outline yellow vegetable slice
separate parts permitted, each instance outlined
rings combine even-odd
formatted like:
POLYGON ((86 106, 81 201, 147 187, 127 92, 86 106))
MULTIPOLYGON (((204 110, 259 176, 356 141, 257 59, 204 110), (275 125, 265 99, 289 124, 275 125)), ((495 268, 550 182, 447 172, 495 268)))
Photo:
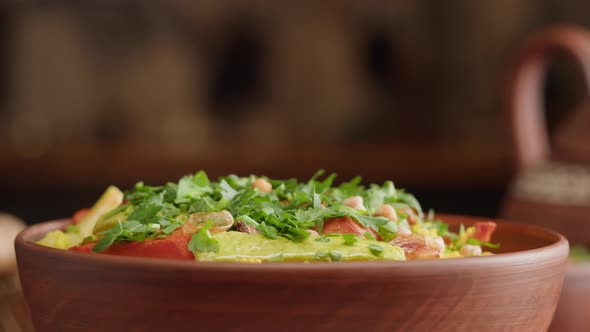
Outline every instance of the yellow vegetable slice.
POLYGON ((82 218, 78 224, 79 232, 82 239, 92 234, 97 222, 101 216, 117 207, 122 203, 124 196, 123 192, 114 186, 109 186, 103 194, 90 210, 84 218, 82 218))
POLYGON ((48 233, 40 240, 35 243, 44 246, 58 249, 62 249, 66 250, 76 245, 79 241, 79 235, 71 233, 65 233, 60 230, 56 230, 48 233))
POLYGON ((68 249, 77 245, 86 237, 92 235, 93 230, 98 220, 103 214, 112 210, 120 205, 123 201, 124 195, 119 189, 113 186, 109 186, 103 194, 84 217, 80 221, 77 226, 79 231, 75 233, 65 232, 58 230, 47 233, 42 239, 36 242, 37 244, 58 249, 68 249))

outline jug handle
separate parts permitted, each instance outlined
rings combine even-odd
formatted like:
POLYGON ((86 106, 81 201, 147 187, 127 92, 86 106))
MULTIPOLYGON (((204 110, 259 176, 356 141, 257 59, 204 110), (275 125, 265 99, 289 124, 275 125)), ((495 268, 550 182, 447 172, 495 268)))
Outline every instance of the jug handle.
POLYGON ((533 36, 526 44, 517 57, 513 68, 510 74, 507 89, 506 108, 508 115, 517 171, 523 171, 550 158, 550 146, 543 109, 543 86, 548 67, 556 55, 561 54, 567 55, 575 64, 577 68, 582 74, 587 90, 590 90, 590 32, 582 28, 570 26, 556 26, 547 29, 533 36))

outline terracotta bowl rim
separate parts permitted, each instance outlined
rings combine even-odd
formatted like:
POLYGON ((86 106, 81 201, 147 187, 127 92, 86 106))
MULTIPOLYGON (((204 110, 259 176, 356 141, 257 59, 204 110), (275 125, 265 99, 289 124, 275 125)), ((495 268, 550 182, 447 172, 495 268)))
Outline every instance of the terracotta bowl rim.
POLYGON ((41 255, 45 257, 71 261, 72 263, 85 265, 92 264, 108 266, 122 266, 126 268, 143 269, 160 269, 164 267, 173 270, 204 270, 249 272, 292 270, 303 271, 357 271, 365 268, 378 269, 405 269, 412 270, 421 269, 450 270, 467 269, 471 267, 496 266, 510 265, 531 259, 542 261, 538 256, 542 253, 548 259, 563 255, 563 251, 569 252, 569 245, 567 239, 555 231, 535 225, 518 222, 513 222, 502 219, 449 214, 436 214, 443 219, 458 219, 462 221, 475 221, 492 220, 519 233, 524 233, 528 230, 534 232, 534 237, 543 238, 552 242, 550 245, 526 250, 480 257, 434 260, 423 260, 392 262, 388 261, 350 262, 336 263, 332 262, 304 263, 276 263, 254 264, 230 262, 200 262, 155 258, 130 257, 81 253, 62 250, 37 245, 29 240, 51 230, 59 229, 70 223, 72 219, 60 219, 44 222, 29 226, 20 232, 14 241, 17 252, 17 261, 19 249, 41 255))

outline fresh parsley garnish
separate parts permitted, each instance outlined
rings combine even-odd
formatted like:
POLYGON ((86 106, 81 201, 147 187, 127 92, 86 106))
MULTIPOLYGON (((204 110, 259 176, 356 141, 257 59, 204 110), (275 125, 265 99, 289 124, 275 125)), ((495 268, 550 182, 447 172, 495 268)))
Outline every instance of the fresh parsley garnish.
POLYGON ((369 244, 368 247, 369 251, 374 255, 377 256, 381 256, 383 253, 384 249, 382 246, 375 244, 369 244))
POLYGON ((336 251, 330 251, 329 254, 330 259, 333 261, 338 261, 342 260, 342 254, 340 252, 336 251))
MULTIPOLYGON (((192 213, 228 211, 236 221, 230 230, 235 230, 237 222, 245 223, 250 229, 270 239, 285 238, 295 242, 301 242, 309 238, 311 230, 323 233, 325 221, 332 218, 349 217, 366 229, 364 236, 351 234, 325 234, 313 240, 321 242, 335 241, 332 236, 341 237, 342 244, 353 247, 361 237, 373 240, 389 241, 397 235, 399 223, 407 226, 407 213, 416 213, 421 224, 424 214, 416 198, 402 189, 397 189, 390 180, 380 185, 363 186, 360 176, 336 185, 336 174, 327 174, 321 169, 306 182, 300 182, 295 179, 266 179, 272 186, 271 193, 262 192, 253 187, 256 176, 241 177, 234 175, 221 177, 214 181, 203 171, 182 177, 177 183, 169 182, 160 186, 151 186, 140 182, 124 195, 127 202, 100 217, 104 220, 111 219, 108 224, 113 227, 97 234, 98 240, 92 251, 100 252, 117 243, 165 238, 183 226, 192 213), (384 204, 388 204, 397 209, 399 221, 395 222, 384 217, 374 215, 375 211, 384 204), (361 196, 366 210, 351 208, 342 204, 342 200, 354 196, 361 196)), ((192 237, 188 245, 191 251, 215 251, 219 249, 217 241, 211 236, 207 227, 202 227, 192 237)), ((448 231, 448 224, 432 220, 433 216, 429 211, 428 221, 423 225, 428 230, 435 229, 437 234, 455 241, 459 236, 448 231)), ((316 253, 323 259, 335 261, 339 260, 339 252, 316 253)), ((369 248, 374 255, 382 255, 383 247, 372 244, 369 248)), ((477 243, 482 246, 495 247, 489 243, 477 243)))
POLYGON ((193 252, 219 252, 219 245, 218 241, 211 236, 209 229, 211 228, 212 222, 210 219, 205 226, 192 235, 191 239, 188 245, 189 250, 193 252))
POLYGON ((257 228, 263 235, 271 239, 276 239, 278 234, 278 232, 276 228, 270 225, 268 225, 264 222, 262 222, 257 228))
POLYGON ((500 246, 500 244, 498 244, 487 242, 480 241, 474 238, 470 238, 468 239, 467 240, 467 244, 476 245, 478 245, 484 247, 493 248, 493 249, 501 247, 500 246))
POLYGON ((344 246, 345 245, 351 246, 353 245, 357 242, 358 242, 357 236, 354 234, 343 234, 342 237, 344 246))
POLYGON ((155 236, 156 232, 149 229, 147 225, 135 220, 129 220, 131 221, 119 222, 110 229, 101 233, 103 236, 95 245, 92 250, 94 252, 101 252, 103 251, 112 245, 119 242, 143 242, 146 238, 155 236))
POLYGON ((322 236, 318 237, 313 241, 328 243, 326 242, 331 242, 331 241, 328 237, 322 236))

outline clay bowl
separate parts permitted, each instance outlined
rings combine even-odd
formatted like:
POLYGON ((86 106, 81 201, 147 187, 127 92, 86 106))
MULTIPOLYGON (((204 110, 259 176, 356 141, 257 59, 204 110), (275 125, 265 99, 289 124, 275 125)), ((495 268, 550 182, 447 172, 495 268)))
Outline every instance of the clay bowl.
MULTIPOLYGON (((587 225, 590 208, 579 206, 560 206, 509 198, 504 205, 503 215, 508 216, 513 220, 526 221, 545 227, 549 227, 563 234, 572 244, 582 243, 590 247, 590 229, 587 225)), ((567 269, 561 296, 550 331, 555 332, 567 332, 590 331, 590 318, 586 304, 590 302, 590 262, 584 263, 569 263, 567 269)))
MULTIPOLYGON (((539 227, 516 223, 500 222, 493 240, 502 243, 501 254, 485 257, 443 260, 399 262, 299 263, 247 264, 233 263, 205 263, 92 255, 50 249, 31 243, 47 231, 63 227, 69 222, 62 220, 35 225, 22 232, 16 240, 18 266, 25 296, 30 307, 37 331, 176 331, 191 329, 219 331, 482 331, 546 331, 551 322, 563 282, 569 243, 560 234, 539 227)), ((446 215, 438 216, 455 226, 461 223, 468 225, 483 219, 446 215)))
POLYGON ((555 332, 567 332, 588 331, 590 328, 590 315, 588 315, 588 305, 590 298, 590 262, 583 263, 572 263, 568 266, 564 283, 561 295, 554 319, 549 330, 555 332))

